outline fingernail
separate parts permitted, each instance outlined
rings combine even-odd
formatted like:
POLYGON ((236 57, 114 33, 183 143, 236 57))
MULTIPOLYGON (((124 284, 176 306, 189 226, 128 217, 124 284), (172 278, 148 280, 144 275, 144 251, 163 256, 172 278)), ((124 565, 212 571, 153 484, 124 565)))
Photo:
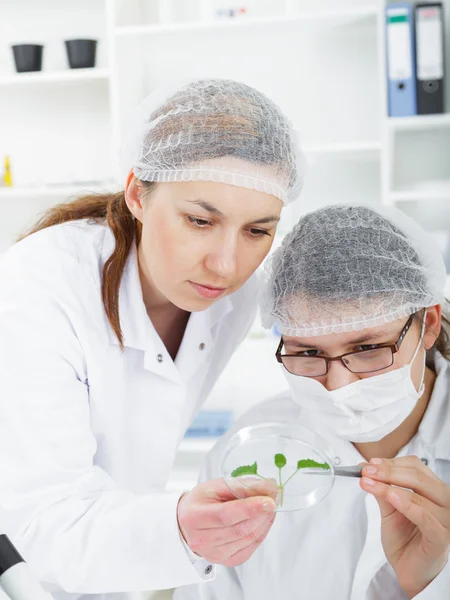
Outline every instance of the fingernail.
POLYGON ((372 464, 381 465, 382 463, 382 459, 378 458, 374 458, 370 460, 371 465, 372 464))
POLYGON ((366 473, 370 475, 373 475, 377 473, 377 468, 375 467, 369 466, 364 468, 364 473, 366 473))
POLYGON ((281 494, 282 493, 278 492, 275 497, 276 508, 277 507, 280 505, 281 501, 281 494))
POLYGON ((368 486, 374 486, 375 484, 375 482, 371 479, 364 477, 363 480, 364 484, 368 486))
POLYGON ((276 509, 276 505, 272 502, 268 501, 270 502, 266 502, 262 505, 263 511, 268 512, 272 512, 276 509))

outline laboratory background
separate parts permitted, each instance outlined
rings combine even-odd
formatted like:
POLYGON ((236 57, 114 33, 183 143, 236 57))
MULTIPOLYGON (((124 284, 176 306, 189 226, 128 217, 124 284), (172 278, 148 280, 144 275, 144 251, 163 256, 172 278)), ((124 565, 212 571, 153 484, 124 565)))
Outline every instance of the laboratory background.
MULTIPOLYGON (((304 211, 340 202, 396 205, 435 234, 450 273, 450 0, 400 7, 378 0, 0 0, 0 254, 48 207, 89 192, 100 192, 123 189, 124 177, 119 168, 118 153, 132 109, 154 88, 175 78, 204 77, 235 78, 261 90, 280 105, 297 127, 308 166, 302 200, 284 209, 275 247, 304 211)), ((286 387, 274 355, 277 345, 276 333, 262 329, 257 319, 248 336, 227 367, 210 398, 183 441, 167 488, 173 492, 194 486, 203 457, 221 433, 250 406, 286 387)))

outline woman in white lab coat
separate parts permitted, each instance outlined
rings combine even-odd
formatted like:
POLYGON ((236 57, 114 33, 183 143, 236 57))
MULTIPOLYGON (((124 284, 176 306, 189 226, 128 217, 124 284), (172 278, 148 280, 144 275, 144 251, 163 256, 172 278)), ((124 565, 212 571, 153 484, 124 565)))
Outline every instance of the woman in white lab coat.
POLYGON ((255 313, 256 283, 253 275, 271 247, 283 204, 297 197, 301 187, 301 158, 290 124, 272 101, 248 86, 228 80, 198 80, 145 100, 130 128, 122 159, 129 174, 124 192, 107 196, 88 196, 50 210, 25 238, 11 248, 0 261, 0 524, 44 584, 59 598, 163 588, 206 580, 214 576, 213 562, 235 565, 249 557, 273 523, 273 499, 264 497, 236 503, 220 481, 197 487, 186 495, 162 494, 181 438, 232 354, 251 326, 255 313), (236 537, 235 523, 244 523, 246 533, 236 537), (189 539, 197 539, 196 554, 189 549, 189 539))
MULTIPOLYGON (((246 563, 235 568, 219 568, 215 582, 203 587, 191 586, 177 590, 176 600, 244 600, 282 598, 286 600, 403 600, 407 599, 440 600, 449 597, 450 583, 450 359, 449 326, 444 290, 446 275, 442 258, 431 237, 400 211, 377 211, 361 206, 335 206, 306 214, 275 253, 266 272, 266 283, 262 295, 262 315, 267 327, 276 323, 283 334, 276 354, 291 390, 252 408, 235 427, 280 420, 306 425, 326 439, 334 453, 336 464, 351 465, 366 463, 361 480, 337 477, 330 494, 315 507, 303 511, 279 514, 265 542, 246 563)), ((210 454, 203 475, 212 478, 218 472, 226 438, 210 454)))

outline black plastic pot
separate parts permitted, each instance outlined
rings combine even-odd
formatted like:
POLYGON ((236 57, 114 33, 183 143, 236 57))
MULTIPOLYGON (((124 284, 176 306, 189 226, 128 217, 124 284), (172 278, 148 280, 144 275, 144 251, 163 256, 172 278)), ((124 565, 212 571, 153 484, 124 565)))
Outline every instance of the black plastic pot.
POLYGON ((96 57, 97 40, 89 39, 76 39, 72 40, 66 40, 65 42, 70 69, 85 68, 90 68, 95 67, 96 57))
POLYGON ((43 46, 36 44, 18 44, 12 46, 16 71, 20 73, 25 72, 41 71, 42 69, 43 46))

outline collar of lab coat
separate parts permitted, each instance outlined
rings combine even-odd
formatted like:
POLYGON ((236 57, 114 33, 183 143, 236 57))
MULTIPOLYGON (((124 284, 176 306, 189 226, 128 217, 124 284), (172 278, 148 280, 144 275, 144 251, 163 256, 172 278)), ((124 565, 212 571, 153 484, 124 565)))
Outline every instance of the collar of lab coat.
POLYGON ((417 434, 427 446, 433 449, 432 453, 436 459, 450 460, 450 372, 449 363, 439 352, 435 351, 430 354, 430 365, 435 371, 437 375, 430 400, 426 411, 421 423, 417 434))
MULTIPOLYGON (((141 350, 145 352, 144 367, 149 370, 153 370, 160 375, 176 381, 180 378, 186 380, 210 352, 214 338, 214 328, 234 307, 232 297, 226 297, 218 301, 204 311, 192 313, 181 345, 175 363, 171 360, 163 343, 156 331, 147 313, 143 299, 138 266, 137 247, 133 244, 124 272, 119 293, 119 312, 124 344, 125 347, 141 350), (190 355, 194 347, 198 350, 200 344, 204 344, 205 351, 195 353, 196 360, 192 361, 190 355), (165 360, 160 363, 155 360, 158 354, 162 354, 165 360)), ((102 252, 102 263, 104 264, 111 254, 114 247, 114 240, 112 232, 108 228, 106 232, 102 252)), ((119 345, 119 341, 108 322, 109 339, 112 344, 119 345)))

